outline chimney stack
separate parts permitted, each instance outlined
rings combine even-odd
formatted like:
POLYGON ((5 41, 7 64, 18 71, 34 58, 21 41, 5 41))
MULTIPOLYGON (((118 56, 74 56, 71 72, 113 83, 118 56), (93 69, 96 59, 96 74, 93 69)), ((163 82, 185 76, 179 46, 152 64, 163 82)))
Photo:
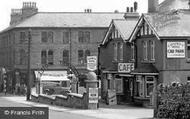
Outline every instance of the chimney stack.
POLYGON ((137 12, 138 6, 138 4, 135 0, 134 5, 134 12, 137 12))
POLYGON ((148 0, 148 13, 154 13, 158 11, 158 9, 159 1, 157 0, 148 0))

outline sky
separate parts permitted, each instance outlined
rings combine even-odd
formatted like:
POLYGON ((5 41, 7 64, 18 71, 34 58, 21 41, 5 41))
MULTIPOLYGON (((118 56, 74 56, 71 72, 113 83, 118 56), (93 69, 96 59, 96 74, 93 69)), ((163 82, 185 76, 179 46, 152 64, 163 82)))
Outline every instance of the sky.
MULTIPOLYGON (((126 7, 132 7, 134 2, 135 1, 139 2, 138 3, 138 12, 141 13, 145 13, 147 12, 148 2, 147 3, 148 0, 1 0, 0 5, 0 13, 1 17, 0 22, 0 31, 1 31, 7 27, 9 26, 10 19, 11 9, 18 9, 22 8, 22 3, 25 2, 36 2, 38 9, 39 12, 84 12, 84 9, 92 9, 92 12, 113 12, 116 10, 118 10, 120 12, 124 12, 126 11, 126 7)), ((164 0, 160 0, 162 1, 164 0)))

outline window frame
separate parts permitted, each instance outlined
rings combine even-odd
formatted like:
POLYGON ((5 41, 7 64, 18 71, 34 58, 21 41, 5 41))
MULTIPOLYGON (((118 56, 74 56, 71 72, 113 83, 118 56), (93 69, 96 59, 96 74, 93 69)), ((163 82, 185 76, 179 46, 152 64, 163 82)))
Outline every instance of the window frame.
POLYGON ((151 61, 155 61, 155 41, 151 40, 150 41, 150 59, 151 61))
POLYGON ((148 61, 148 45, 147 41, 143 40, 142 42, 143 50, 143 61, 148 61))
POLYGON ((145 76, 145 95, 146 97, 150 97, 151 96, 147 94, 148 92, 147 84, 152 84, 153 85, 152 92, 153 94, 153 90, 155 81, 155 77, 153 76, 145 76), (150 81, 147 81, 147 78, 152 78, 154 80, 150 81))

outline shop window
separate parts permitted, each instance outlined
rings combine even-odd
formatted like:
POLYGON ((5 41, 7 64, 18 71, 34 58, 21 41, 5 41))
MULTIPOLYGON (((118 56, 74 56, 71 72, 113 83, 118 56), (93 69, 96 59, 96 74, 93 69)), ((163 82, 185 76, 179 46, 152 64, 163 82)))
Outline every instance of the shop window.
POLYGON ((148 60, 148 54, 147 41, 143 41, 142 43, 143 49, 143 60, 146 61, 148 60))
POLYGON ((134 61, 135 59, 135 51, 134 44, 131 44, 131 61, 134 61))
POLYGON ((122 78, 115 78, 115 84, 116 88, 115 86, 116 90, 116 93, 123 93, 123 82, 122 78))
POLYGON ((69 32, 63 32, 63 44, 68 44, 69 42, 69 32))
POLYGON ((69 62, 69 51, 68 50, 64 50, 63 53, 62 57, 63 55, 63 65, 66 66, 69 62))
POLYGON ((117 43, 113 43, 114 51, 114 53, 113 57, 114 61, 117 61, 117 54, 118 56, 117 51, 117 43))
POLYGON ((154 82, 154 77, 147 76, 146 78, 145 76, 146 82, 146 88, 145 86, 146 93, 146 97, 150 97, 151 93, 153 92, 154 82))
POLYGON ((150 41, 150 58, 153 62, 155 59, 155 42, 154 41, 150 41))
POLYGON ((187 43, 187 58, 190 59, 190 40, 188 40, 187 43))
POLYGON ((143 85, 142 76, 137 76, 136 79, 136 96, 138 97, 142 97, 144 95, 143 90, 143 85))
POLYGON ((84 57, 83 50, 78 50, 78 64, 84 64, 84 57))
POLYGON ((45 50, 41 51, 41 64, 45 65, 46 63, 47 65, 47 55, 45 50))
POLYGON ((48 52, 48 63, 49 65, 53 65, 53 52, 54 51, 50 50, 48 52))

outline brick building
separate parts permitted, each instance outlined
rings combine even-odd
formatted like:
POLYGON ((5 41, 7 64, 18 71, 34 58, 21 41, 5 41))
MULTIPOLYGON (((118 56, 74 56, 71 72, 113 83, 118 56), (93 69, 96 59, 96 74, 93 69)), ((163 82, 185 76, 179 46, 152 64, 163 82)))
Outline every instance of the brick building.
MULTIPOLYGON (((48 66, 47 70, 57 71, 58 70, 63 70, 67 69, 68 63, 73 65, 78 71, 78 72, 83 73, 87 72, 86 67, 86 56, 91 55, 97 55, 98 51, 98 43, 101 42, 109 26, 110 21, 113 19, 119 19, 123 18, 124 14, 119 12, 115 13, 101 12, 92 12, 91 9, 86 9, 85 12, 38 12, 38 7, 37 9, 36 3, 30 2, 24 2, 22 9, 12 9, 10 25, 5 30, 1 31, 0 36, 0 66, 5 67, 8 72, 9 76, 10 85, 14 87, 16 83, 25 83, 27 79, 26 76, 28 49, 27 51, 28 43, 29 30, 31 35, 31 68, 32 72, 36 70, 42 68, 42 66, 47 64, 48 66)), ((32 78, 35 75, 32 73, 32 78)))
POLYGON ((135 11, 136 12, 127 12, 125 15, 125 19, 114 19, 110 24, 109 29, 102 42, 100 46, 99 63, 101 71, 102 89, 102 98, 105 99, 107 94, 108 90, 115 90, 116 92, 118 103, 123 102, 131 102, 132 93, 133 75, 130 74, 131 70, 135 69, 134 68, 134 54, 131 55, 131 52, 134 52, 134 45, 128 42, 130 35, 135 27, 136 24, 139 18, 139 14, 135 11))

